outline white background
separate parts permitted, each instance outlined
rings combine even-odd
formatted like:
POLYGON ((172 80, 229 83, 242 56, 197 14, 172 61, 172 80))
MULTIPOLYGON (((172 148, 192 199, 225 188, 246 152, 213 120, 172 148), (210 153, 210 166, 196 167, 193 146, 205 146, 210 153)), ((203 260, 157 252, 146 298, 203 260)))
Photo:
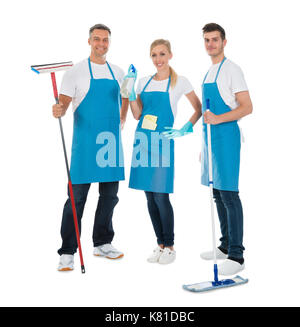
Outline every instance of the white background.
MULTIPOLYGON (((297 1, 217 1, 186 0, 182 1, 132 1, 27 1, 7 1, 0 9, 1 39, 1 143, 0 280, 0 306, 7 306, 243 306, 298 306, 300 286, 298 279, 299 265, 299 121, 299 17, 296 7, 297 1), (60 245, 60 226, 62 210, 67 194, 67 180, 58 123, 52 116, 51 107, 54 103, 50 75, 35 75, 30 69, 31 65, 73 60, 74 63, 88 57, 90 51, 87 41, 89 28, 96 23, 104 23, 112 29, 112 43, 107 59, 127 71, 129 64, 134 63, 138 69, 139 77, 153 73, 154 68, 149 57, 149 46, 155 38, 168 38, 172 44, 174 56, 171 64, 178 74, 186 76, 194 86, 197 94, 201 97, 201 82, 211 63, 204 49, 201 29, 207 22, 217 22, 226 29, 228 42, 225 54, 243 69, 254 107, 253 114, 243 119, 242 125, 246 141, 243 145, 240 181, 240 195, 244 209, 244 237, 246 270, 240 274, 249 280, 248 285, 201 294, 188 293, 182 289, 182 284, 213 280, 213 263, 201 261, 200 252, 211 248, 211 236, 209 190, 200 184, 200 165, 198 160, 201 144, 200 121, 196 126, 193 134, 176 140, 176 169, 175 192, 171 197, 175 213, 175 247, 178 256, 174 264, 165 266, 147 263, 146 259, 157 243, 147 211, 144 193, 127 188, 134 131, 136 124, 130 112, 123 133, 126 164, 126 181, 120 184, 119 201, 114 214, 115 238, 113 244, 126 254, 120 262, 93 257, 92 228, 98 194, 96 184, 91 187, 83 218, 82 245, 87 274, 81 275, 78 253, 75 257, 75 270, 69 274, 56 272, 59 257, 56 252, 60 245)), ((190 117, 193 110, 185 98, 179 102, 176 127, 181 127, 190 117)), ((69 156, 72 136, 72 113, 70 109, 63 121, 69 156)), ((57 73, 58 86, 63 73, 57 73)))

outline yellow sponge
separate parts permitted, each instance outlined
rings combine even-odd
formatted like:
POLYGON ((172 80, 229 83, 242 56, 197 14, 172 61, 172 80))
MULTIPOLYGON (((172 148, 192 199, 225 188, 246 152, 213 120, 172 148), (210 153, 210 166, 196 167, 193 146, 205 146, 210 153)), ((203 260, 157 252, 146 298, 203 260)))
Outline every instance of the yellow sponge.
POLYGON ((156 122, 158 117, 153 115, 145 115, 143 120, 142 127, 142 128, 151 130, 155 130, 157 126, 156 122))

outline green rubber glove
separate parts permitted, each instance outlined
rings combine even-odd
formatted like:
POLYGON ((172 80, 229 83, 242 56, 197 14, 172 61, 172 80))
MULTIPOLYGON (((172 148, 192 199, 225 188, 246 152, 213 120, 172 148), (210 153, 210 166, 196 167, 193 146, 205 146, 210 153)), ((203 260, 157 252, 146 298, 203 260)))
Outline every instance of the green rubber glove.
POLYGON ((182 128, 178 130, 171 127, 165 127, 165 129, 169 129, 170 130, 162 133, 162 134, 169 139, 174 139, 172 138, 184 136, 193 132, 193 125, 189 120, 182 128))

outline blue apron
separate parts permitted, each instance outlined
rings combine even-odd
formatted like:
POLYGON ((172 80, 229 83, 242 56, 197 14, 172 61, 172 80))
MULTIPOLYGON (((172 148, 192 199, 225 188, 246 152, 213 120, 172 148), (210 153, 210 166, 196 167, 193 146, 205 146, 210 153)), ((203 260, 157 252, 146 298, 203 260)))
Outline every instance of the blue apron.
POLYGON ((89 57, 88 62, 90 74, 90 87, 87 94, 74 113, 73 137, 70 172, 72 184, 81 184, 97 182, 110 182, 124 180, 123 153, 120 128, 120 89, 109 64, 106 62, 113 79, 95 79, 94 80, 89 57))
MULTIPOLYGON (((241 145, 240 140, 240 131, 236 120, 215 125, 211 125, 212 159, 213 181, 213 186, 215 189, 227 191, 238 191, 239 172, 240 162, 240 149, 241 145)), ((217 115, 223 114, 231 111, 230 107, 224 102, 220 94, 217 84, 217 79, 221 68, 226 58, 224 58, 220 65, 213 83, 205 83, 208 72, 205 77, 202 86, 202 97, 203 113, 206 109, 206 100, 209 99, 211 112, 217 115)), ((209 187, 208 164, 207 128, 203 118, 203 138, 201 156, 201 161, 202 165, 201 170, 201 183, 209 187)))
POLYGON ((143 106, 142 114, 136 130, 134 144, 139 146, 139 152, 137 156, 143 160, 143 164, 137 166, 134 164, 137 160, 135 151, 133 152, 130 177, 129 186, 131 188, 152 192, 165 193, 173 193, 174 181, 174 140, 169 140, 161 133, 165 131, 164 127, 173 127, 174 119, 169 97, 170 77, 168 83, 167 89, 164 93, 160 91, 144 92, 154 76, 152 76, 145 86, 140 95, 143 106), (143 122, 145 115, 153 115, 157 117, 157 125, 155 130, 151 130, 142 128, 143 122), (143 135, 143 139, 140 139, 139 133, 143 135))

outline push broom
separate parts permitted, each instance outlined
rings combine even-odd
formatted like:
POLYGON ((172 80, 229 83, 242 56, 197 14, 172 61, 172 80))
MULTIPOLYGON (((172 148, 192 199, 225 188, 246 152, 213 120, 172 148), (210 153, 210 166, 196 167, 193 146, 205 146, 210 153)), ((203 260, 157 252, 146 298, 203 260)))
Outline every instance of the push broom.
MULTIPOLYGON (((216 249, 215 226, 214 212, 213 195, 213 185, 212 162, 211 137, 211 125, 207 123, 208 154, 209 176, 210 197, 211 211, 212 232, 212 236, 214 264, 214 281, 209 281, 197 283, 195 284, 183 285, 183 288, 188 291, 195 292, 203 292, 217 289, 222 288, 235 286, 247 283, 249 279, 245 279, 239 276, 238 275, 231 279, 227 279, 219 280, 218 277, 218 271, 216 253, 216 249)), ((210 107, 209 99, 206 99, 206 106, 208 112, 210 107)))
MULTIPOLYGON (((74 197, 71 179, 68 161, 63 130, 61 119, 59 116, 59 123, 62 142, 68 178, 68 184, 71 202, 74 222, 75 229, 77 242, 79 253, 81 265, 81 272, 85 274, 85 269, 83 259, 79 232, 77 216, 74 197)), ((38 74, 43 73, 50 73, 51 75, 54 97, 57 105, 59 103, 58 96, 56 81, 55 72, 68 69, 73 66, 73 62, 62 62, 60 63, 49 64, 41 65, 35 65, 31 66, 31 69, 38 74)))

